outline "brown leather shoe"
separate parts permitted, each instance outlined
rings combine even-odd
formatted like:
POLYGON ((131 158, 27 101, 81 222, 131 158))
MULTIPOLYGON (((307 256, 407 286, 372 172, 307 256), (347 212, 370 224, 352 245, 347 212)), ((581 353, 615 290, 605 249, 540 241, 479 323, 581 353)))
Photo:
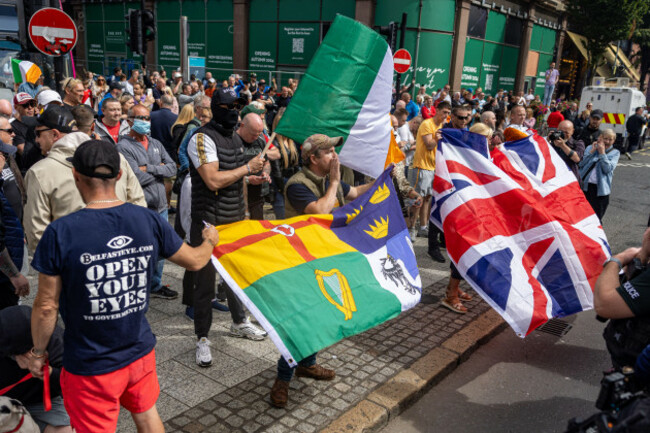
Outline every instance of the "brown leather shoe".
POLYGON ((272 387, 270 395, 271 404, 276 407, 281 408, 286 407, 288 400, 288 396, 289 382, 276 378, 275 382, 272 387))
POLYGON ((336 374, 334 370, 327 369, 316 363, 315 365, 308 367, 298 365, 295 372, 298 377, 305 377, 312 378, 316 380, 333 380, 336 374))

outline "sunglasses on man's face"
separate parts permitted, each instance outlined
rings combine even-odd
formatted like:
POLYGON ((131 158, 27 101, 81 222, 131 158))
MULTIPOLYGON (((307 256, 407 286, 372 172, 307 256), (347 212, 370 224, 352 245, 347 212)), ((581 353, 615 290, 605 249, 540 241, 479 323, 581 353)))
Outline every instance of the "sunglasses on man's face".
POLYGON ((142 120, 149 121, 151 120, 151 116, 135 115, 137 116, 133 116, 132 119, 137 119, 142 120))
POLYGON ((14 132, 13 128, 9 128, 5 129, 0 128, 0 131, 2 131, 8 134, 13 134, 14 132))
POLYGON ((454 115, 457 119, 464 120, 466 120, 470 118, 470 116, 469 115, 465 116, 462 116, 454 115))
POLYGON ((20 104, 22 107, 27 108, 33 108, 37 107, 37 102, 35 101, 31 101, 29 102, 24 104, 20 104))

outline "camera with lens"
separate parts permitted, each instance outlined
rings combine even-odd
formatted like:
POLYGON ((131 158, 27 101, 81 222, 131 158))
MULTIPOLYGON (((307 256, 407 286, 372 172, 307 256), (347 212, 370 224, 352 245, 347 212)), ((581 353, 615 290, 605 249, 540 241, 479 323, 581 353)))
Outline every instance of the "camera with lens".
POLYGON ((628 368, 622 371, 606 372, 601 382, 601 389, 595 406, 602 411, 587 418, 574 418, 569 421, 566 433, 603 433, 648 431, 650 424, 650 417, 648 413, 650 399, 646 393, 638 388, 633 379, 634 369, 628 368))
POLYGON ((548 141, 552 142, 552 143, 559 139, 565 140, 565 134, 564 132, 559 130, 555 130, 555 131, 550 132, 548 136, 548 141))

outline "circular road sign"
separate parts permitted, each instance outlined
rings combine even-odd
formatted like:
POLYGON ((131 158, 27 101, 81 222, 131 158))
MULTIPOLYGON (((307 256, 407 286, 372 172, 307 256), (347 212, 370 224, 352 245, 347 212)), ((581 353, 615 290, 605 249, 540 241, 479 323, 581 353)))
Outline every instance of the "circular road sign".
POLYGON ((405 49, 400 49, 395 52, 393 57, 394 63, 394 70, 398 73, 404 73, 408 70, 411 65, 412 58, 409 52, 405 49))
POLYGON ((28 29, 29 36, 32 42, 38 50, 47 55, 54 56, 60 56, 66 54, 76 45, 78 34, 76 26, 72 18, 59 9, 51 8, 44 8, 37 11, 31 18, 29 22, 28 29))

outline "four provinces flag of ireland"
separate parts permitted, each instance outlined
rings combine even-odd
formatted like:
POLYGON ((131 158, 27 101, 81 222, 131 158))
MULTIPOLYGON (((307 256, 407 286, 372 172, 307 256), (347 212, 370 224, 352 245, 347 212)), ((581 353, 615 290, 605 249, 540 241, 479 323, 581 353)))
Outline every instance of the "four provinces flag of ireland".
POLYGON ((218 227, 221 239, 213 254, 213 263, 220 274, 268 333, 288 363, 293 366, 302 359, 346 337, 360 333, 395 317, 418 303, 421 295, 421 281, 413 249, 390 174, 391 166, 380 175, 371 188, 358 198, 326 215, 305 215, 279 221, 264 221, 248 220, 218 227))

